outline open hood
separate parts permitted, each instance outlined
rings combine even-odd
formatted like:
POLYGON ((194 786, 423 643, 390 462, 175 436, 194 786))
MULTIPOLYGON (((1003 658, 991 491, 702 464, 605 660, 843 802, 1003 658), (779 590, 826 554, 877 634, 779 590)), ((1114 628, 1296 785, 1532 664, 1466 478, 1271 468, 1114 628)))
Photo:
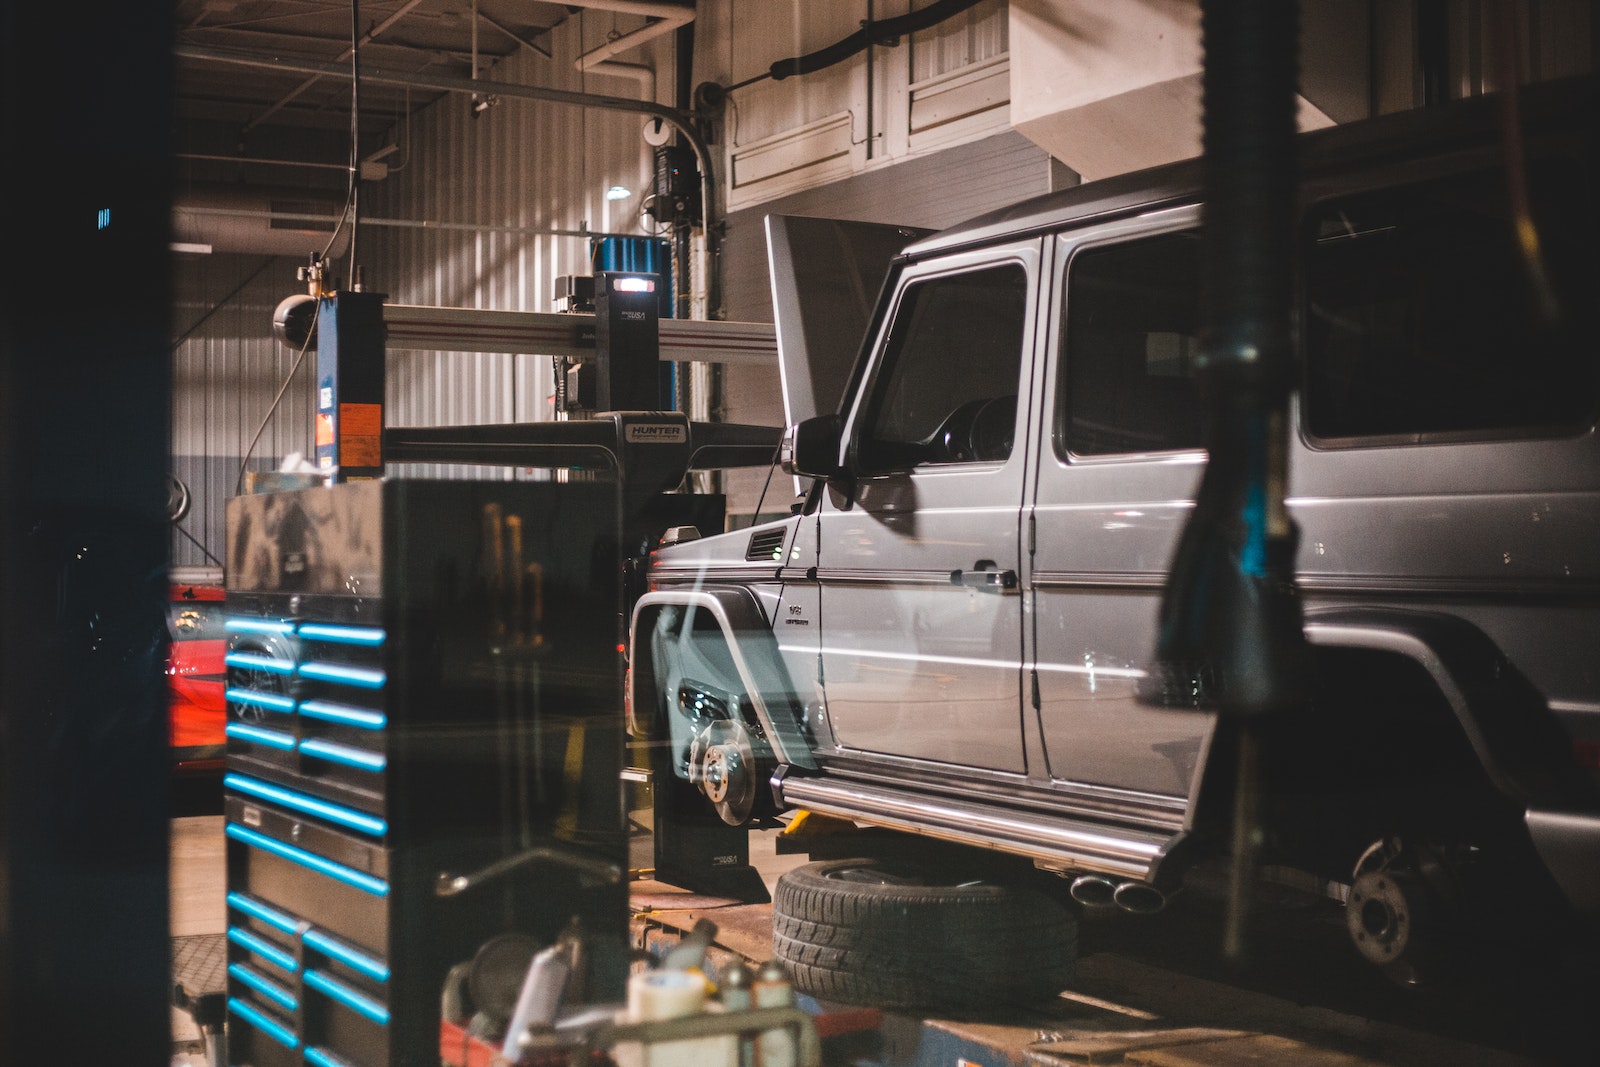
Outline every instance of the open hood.
POLYGON ((766 226, 774 315, 786 422, 791 425, 812 417, 836 412, 892 258, 915 240, 934 231, 920 228, 797 216, 768 215, 766 226))

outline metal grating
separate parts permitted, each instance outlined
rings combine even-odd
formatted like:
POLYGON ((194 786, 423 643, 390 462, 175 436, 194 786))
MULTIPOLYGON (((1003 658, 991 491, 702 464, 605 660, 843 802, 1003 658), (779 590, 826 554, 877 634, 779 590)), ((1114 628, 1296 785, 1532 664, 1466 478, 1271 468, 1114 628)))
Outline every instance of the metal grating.
POLYGON ((181 985, 191 998, 224 991, 226 986, 226 941, 224 933, 173 937, 171 941, 172 963, 172 978, 175 985, 181 985))

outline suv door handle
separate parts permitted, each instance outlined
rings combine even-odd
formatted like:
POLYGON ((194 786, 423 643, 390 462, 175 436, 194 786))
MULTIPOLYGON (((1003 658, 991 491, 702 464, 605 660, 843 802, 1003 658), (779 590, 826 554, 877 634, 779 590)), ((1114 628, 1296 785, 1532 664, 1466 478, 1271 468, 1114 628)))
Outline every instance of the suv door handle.
POLYGON ((1014 570, 1000 570, 994 560, 979 560, 974 563, 971 570, 965 571, 958 569, 950 572, 950 584, 997 593, 1016 588, 1018 583, 1017 574, 1014 570))

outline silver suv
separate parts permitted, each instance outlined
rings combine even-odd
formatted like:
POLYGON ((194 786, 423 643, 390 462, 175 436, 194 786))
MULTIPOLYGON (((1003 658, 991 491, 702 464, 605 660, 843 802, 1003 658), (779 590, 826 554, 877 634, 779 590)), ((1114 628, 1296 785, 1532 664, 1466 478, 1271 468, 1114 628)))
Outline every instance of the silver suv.
MULTIPOLYGON (((788 471, 812 479, 789 519, 658 549, 632 623, 631 699, 642 728, 671 743, 676 769, 736 824, 779 805, 1023 856, 1079 885, 1081 899, 1156 908, 1192 860, 1224 842, 1234 772, 1216 718, 1141 704, 1165 573, 1206 459, 1191 367, 1200 315, 1198 166, 1182 164, 1056 193, 911 243, 893 261, 836 411, 798 422, 786 442, 788 471)), ((1531 94, 1524 122, 1526 173, 1509 171, 1493 106, 1483 102, 1321 132, 1304 138, 1290 507, 1301 531, 1297 572, 1316 669, 1316 707, 1264 727, 1268 863, 1312 874, 1339 896, 1363 893, 1368 955, 1383 964, 1404 951, 1409 895, 1515 875, 1520 894, 1594 918, 1600 903, 1600 437, 1600 365, 1595 338, 1597 157, 1592 84, 1531 94), (1525 178, 1530 216, 1514 219, 1507 178, 1525 178)))

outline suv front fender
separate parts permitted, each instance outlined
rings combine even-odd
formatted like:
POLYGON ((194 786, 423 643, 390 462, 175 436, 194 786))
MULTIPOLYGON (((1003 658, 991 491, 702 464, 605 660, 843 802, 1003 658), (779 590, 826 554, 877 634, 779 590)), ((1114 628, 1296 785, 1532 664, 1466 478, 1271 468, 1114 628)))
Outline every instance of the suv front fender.
POLYGON ((714 622, 725 645, 740 687, 749 700, 779 763, 812 769, 817 766, 805 729, 801 701, 783 663, 771 625, 752 591, 741 587, 704 587, 696 589, 659 591, 644 595, 635 606, 630 624, 630 663, 636 668, 632 673, 630 697, 635 708, 643 707, 641 686, 654 682, 641 676, 639 651, 648 645, 650 633, 662 608, 677 607, 705 613, 714 622))

